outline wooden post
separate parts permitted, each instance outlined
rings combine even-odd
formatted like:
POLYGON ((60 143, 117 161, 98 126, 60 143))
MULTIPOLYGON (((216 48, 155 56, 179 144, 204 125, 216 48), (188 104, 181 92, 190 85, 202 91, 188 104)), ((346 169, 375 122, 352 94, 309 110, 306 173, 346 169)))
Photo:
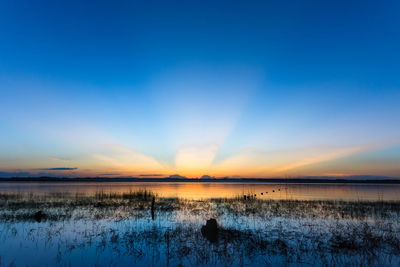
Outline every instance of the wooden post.
POLYGON ((155 204, 155 197, 152 198, 151 208, 151 212, 152 220, 156 219, 155 218, 154 208, 155 204))

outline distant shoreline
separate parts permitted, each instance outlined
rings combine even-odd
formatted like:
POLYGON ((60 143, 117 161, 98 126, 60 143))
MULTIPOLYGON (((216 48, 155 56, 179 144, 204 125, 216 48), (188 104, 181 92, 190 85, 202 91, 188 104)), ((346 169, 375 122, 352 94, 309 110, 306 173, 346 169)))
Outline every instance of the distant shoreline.
POLYGON ((15 177, 11 178, 0 178, 0 183, 3 182, 168 182, 176 183, 180 182, 187 183, 309 183, 318 183, 335 184, 344 183, 349 184, 353 183, 362 184, 400 184, 400 179, 396 178, 378 179, 346 179, 334 178, 330 179, 326 178, 233 178, 211 179, 181 178, 109 178, 107 177, 103 178, 99 177, 93 178, 94 177, 71 178, 47 177, 15 177))

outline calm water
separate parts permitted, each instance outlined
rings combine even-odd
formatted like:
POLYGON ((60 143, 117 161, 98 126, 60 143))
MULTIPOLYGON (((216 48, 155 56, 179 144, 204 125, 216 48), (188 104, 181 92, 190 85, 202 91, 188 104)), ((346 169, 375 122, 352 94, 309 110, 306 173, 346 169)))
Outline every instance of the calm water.
MULTIPOLYGON (((397 202, 372 202, 376 200, 400 200, 400 185, 322 184, 225 183, 136 183, 132 182, 72 183, 20 183, 0 182, 0 193, 7 193, 0 200, 0 266, 199 266, 363 266, 400 266, 400 208, 397 202), (150 212, 151 200, 137 200, 117 199, 114 206, 100 205, 95 197, 84 205, 86 196, 72 194, 79 193, 90 195, 98 191, 122 193, 141 189, 151 190, 160 196, 155 203, 155 216, 150 212), (233 197, 250 193, 263 199, 338 200, 370 200, 371 202, 323 202, 315 204, 304 201, 258 201, 238 199, 214 199, 222 197, 233 197), (209 218, 217 219, 219 229, 218 241, 212 243, 202 234, 201 229, 209 218), (43 220, 37 220, 32 216, 40 209, 49 217, 43 220), (47 194, 58 192, 73 193, 59 195, 47 194), (160 197, 177 197, 186 198, 178 200, 160 197), (17 197, 11 197, 15 192, 17 197)), ((111 200, 103 199, 103 204, 111 200)))
POLYGON ((387 201, 394 200, 400 200, 400 185, 374 184, 290 184, 264 183, 153 183, 145 182, 141 183, 135 182, 81 182, 73 183, 69 182, 65 183, 57 182, 29 182, 25 183, 5 182, 0 182, 0 193, 31 192, 35 194, 42 194, 52 192, 62 192, 92 194, 98 191, 111 192, 126 192, 144 189, 150 190, 161 197, 177 197, 191 199, 201 199, 225 197, 229 198, 245 194, 257 194, 257 198, 313 200, 368 200, 372 201, 381 200, 387 201))

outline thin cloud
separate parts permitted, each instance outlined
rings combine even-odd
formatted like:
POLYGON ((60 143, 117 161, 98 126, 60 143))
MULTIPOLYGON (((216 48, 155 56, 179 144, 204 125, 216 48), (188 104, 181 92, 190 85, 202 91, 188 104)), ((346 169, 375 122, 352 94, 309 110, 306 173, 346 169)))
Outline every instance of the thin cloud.
POLYGON ((71 159, 66 158, 56 157, 50 157, 51 160, 56 161, 68 161, 71 159))
POLYGON ((160 173, 165 171, 166 167, 164 166, 152 157, 132 150, 125 146, 117 144, 109 144, 100 146, 101 149, 97 152, 93 154, 93 158, 98 162, 97 165, 101 164, 105 171, 111 171, 120 172, 125 175, 130 174, 134 174, 148 172, 160 173))
MULTIPOLYGON (((270 177, 291 174, 298 175, 298 172, 307 168, 307 173, 314 173, 317 169, 317 164, 341 159, 388 146, 390 142, 374 143, 351 146, 340 146, 336 147, 324 146, 314 146, 297 149, 277 151, 264 151, 256 149, 246 149, 224 160, 213 168, 213 174, 219 175, 220 174, 229 175, 235 172, 245 176, 264 177, 270 177)), ((315 173, 320 175, 326 171, 315 173)), ((343 166, 337 170, 343 171, 343 166)))
POLYGON ((6 172, 0 171, 0 178, 4 178, 19 177, 26 177, 31 176, 33 175, 29 172, 6 172))
POLYGON ((62 167, 59 167, 55 168, 43 168, 38 170, 53 171, 57 171, 72 170, 77 170, 78 168, 62 167))
POLYGON ((162 174, 140 174, 139 176, 143 177, 147 177, 160 176, 165 176, 162 174))

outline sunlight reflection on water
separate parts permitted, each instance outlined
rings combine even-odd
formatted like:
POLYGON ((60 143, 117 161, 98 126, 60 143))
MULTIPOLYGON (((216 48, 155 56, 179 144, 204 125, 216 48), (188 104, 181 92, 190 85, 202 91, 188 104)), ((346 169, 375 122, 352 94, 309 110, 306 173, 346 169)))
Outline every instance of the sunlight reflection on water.
POLYGON ((392 185, 382 184, 287 184, 267 183, 184 183, 150 182, 71 182, 64 183, 60 182, 20 182, 16 183, 10 182, 0 182, 0 192, 3 193, 31 192, 35 194, 50 193, 58 192, 65 193, 76 193, 93 194, 98 191, 122 193, 142 189, 146 189, 151 191, 162 197, 177 197, 191 199, 201 199, 226 197, 227 198, 241 196, 244 194, 257 194, 257 198, 266 199, 287 199, 310 200, 366 200, 375 201, 382 200, 386 201, 395 200, 400 200, 400 185, 396 184, 392 185))

